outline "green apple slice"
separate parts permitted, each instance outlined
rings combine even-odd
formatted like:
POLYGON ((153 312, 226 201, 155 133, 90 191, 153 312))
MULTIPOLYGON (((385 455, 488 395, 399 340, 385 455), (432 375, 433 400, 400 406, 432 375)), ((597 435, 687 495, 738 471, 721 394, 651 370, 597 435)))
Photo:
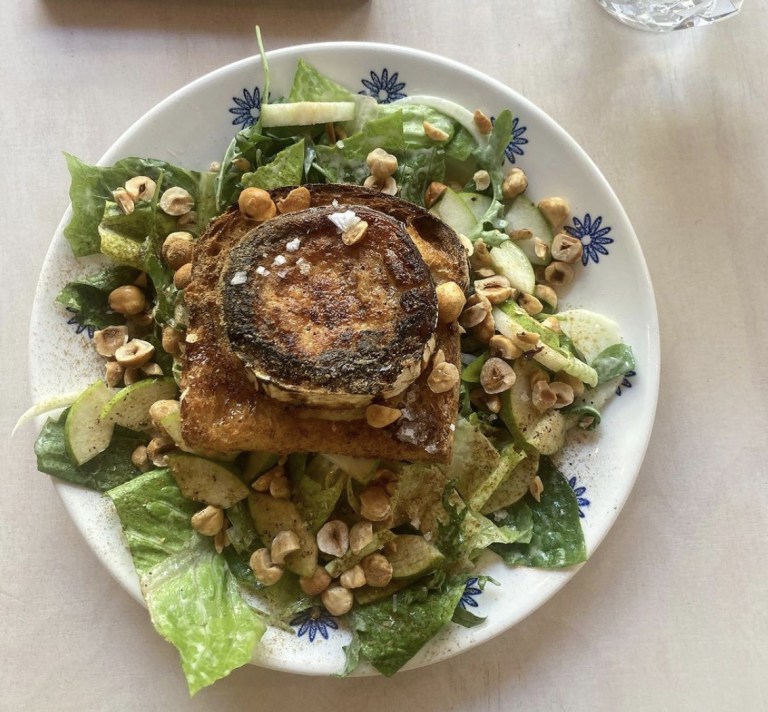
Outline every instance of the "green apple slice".
POLYGON ((158 378, 141 381, 124 388, 112 397, 103 407, 100 416, 103 421, 119 425, 134 430, 143 430, 149 427, 151 423, 149 409, 156 401, 176 398, 178 391, 178 386, 173 378, 158 378))
POLYGON ((458 234, 468 235, 473 229, 477 223, 475 216, 465 201, 455 192, 448 187, 444 192, 439 202, 431 208, 431 212, 444 222, 458 234))
POLYGON ((304 126, 347 121, 355 119, 356 107, 355 102, 295 102, 282 104, 269 104, 261 108, 261 115, 262 126, 269 127, 304 126))
POLYGON ((482 194, 469 192, 463 192, 458 195, 468 206, 478 222, 480 221, 487 212, 493 201, 491 197, 482 194))
POLYGON ((513 287, 524 293, 529 294, 533 293, 535 286, 535 275, 532 265, 525 253, 515 242, 505 241, 500 245, 491 249, 490 256, 492 265, 497 274, 505 276, 513 287))
POLYGON ((550 250, 543 259, 538 257, 535 252, 535 238, 537 237, 551 247, 554 237, 552 229, 549 223, 535 204, 523 194, 515 199, 505 217, 509 225, 507 232, 524 229, 529 230, 534 236, 530 239, 517 242, 532 264, 539 265, 547 265, 551 260, 550 250))
POLYGON ((189 499, 224 508, 229 508, 250 495, 247 487, 232 470, 224 464, 216 462, 192 454, 180 453, 169 456, 168 466, 175 478, 183 495, 189 499))
POLYGON ((110 400, 112 393, 103 381, 98 380, 81 393, 72 405, 66 422, 64 436, 67 455, 76 466, 84 464, 103 451, 109 446, 115 423, 99 418, 106 403, 110 400))

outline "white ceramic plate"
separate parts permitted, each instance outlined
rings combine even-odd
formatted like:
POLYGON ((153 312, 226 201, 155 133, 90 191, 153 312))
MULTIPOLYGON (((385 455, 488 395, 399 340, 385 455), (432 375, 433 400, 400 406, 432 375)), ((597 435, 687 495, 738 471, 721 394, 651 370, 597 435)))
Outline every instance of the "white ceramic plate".
MULTIPOLYGON (((479 107, 490 116, 510 107, 515 117, 514 139, 507 152, 508 160, 523 168, 530 178, 529 195, 535 200, 554 195, 566 197, 572 207, 574 232, 584 243, 585 264, 578 267, 574 286, 564 299, 565 306, 589 308, 612 317, 621 327, 626 341, 634 347, 638 372, 626 375, 619 397, 608 407, 599 434, 581 434, 558 459, 578 495, 588 550, 593 553, 617 517, 630 492, 644 456, 653 423, 659 382, 658 324, 652 287, 638 241, 621 205, 602 175, 578 145, 548 116, 508 87, 470 68, 427 53, 392 46, 361 43, 328 43, 290 48, 269 53, 274 97, 288 92, 298 57, 302 57, 351 90, 370 93, 384 103, 405 95, 432 94, 454 100, 472 110, 479 107)), ((108 150, 99 163, 107 166, 126 156, 154 157, 195 169, 204 169, 223 154, 235 132, 257 117, 263 76, 260 59, 250 58, 217 70, 183 88, 149 111, 108 150)), ((70 213, 64 215, 44 264, 33 310, 30 341, 30 365, 34 402, 83 388, 101 374, 102 365, 90 345, 87 331, 78 334, 67 313, 53 301, 62 286, 75 275, 93 271, 98 258, 74 260, 61 233, 70 213)), ((481 561, 481 570, 501 582, 501 587, 490 586, 482 593, 470 584, 462 603, 488 620, 473 630, 452 625, 427 645, 407 667, 424 666, 462 652, 508 629, 540 606, 572 577, 576 569, 552 571, 507 567, 490 554, 481 561)), ((331 620, 296 622, 297 635, 270 629, 257 649, 253 662, 262 666, 305 674, 329 674, 341 670, 348 633, 331 620)), ((110 500, 77 487, 59 483, 57 488, 70 515, 100 560, 131 595, 141 602, 138 580, 110 500)), ((372 672, 363 666, 358 673, 372 672)))

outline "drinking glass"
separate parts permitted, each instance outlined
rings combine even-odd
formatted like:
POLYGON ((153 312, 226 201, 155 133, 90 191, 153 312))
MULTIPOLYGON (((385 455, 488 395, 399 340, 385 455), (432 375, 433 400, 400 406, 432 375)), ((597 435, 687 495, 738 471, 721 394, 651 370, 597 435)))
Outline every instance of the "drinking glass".
POLYGON ((690 28, 708 24, 733 16, 739 12, 744 0, 598 0, 596 1, 618 20, 634 28, 655 32, 663 32, 690 28))

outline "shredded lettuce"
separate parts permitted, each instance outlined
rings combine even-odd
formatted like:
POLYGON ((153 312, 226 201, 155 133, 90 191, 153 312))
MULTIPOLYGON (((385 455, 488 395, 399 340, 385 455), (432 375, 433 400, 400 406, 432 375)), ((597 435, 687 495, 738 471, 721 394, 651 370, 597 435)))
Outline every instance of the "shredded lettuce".
POLYGON ((305 143, 303 139, 279 152, 271 162, 258 168, 255 172, 247 173, 242 176, 242 187, 253 187, 270 190, 285 186, 295 186, 301 183, 304 170, 305 148, 305 143))

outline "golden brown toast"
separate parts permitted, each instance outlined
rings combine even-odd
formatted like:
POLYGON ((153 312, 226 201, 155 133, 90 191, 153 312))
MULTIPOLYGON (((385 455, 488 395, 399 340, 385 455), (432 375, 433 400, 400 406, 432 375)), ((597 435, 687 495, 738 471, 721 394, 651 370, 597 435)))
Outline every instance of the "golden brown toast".
MULTIPOLYGON (((403 411, 403 418, 383 429, 372 428, 363 420, 328 420, 310 417, 312 410, 278 402, 257 389, 249 379, 241 360, 231 352, 222 324, 221 307, 217 298, 219 279, 230 250, 241 242, 258 224, 244 218, 235 205, 210 224, 196 245, 192 284, 184 291, 190 317, 182 380, 182 431, 186 442, 193 448, 221 451, 259 450, 282 454, 297 452, 316 452, 397 460, 450 462, 454 423, 458 408, 458 385, 448 393, 434 394, 427 385, 428 372, 423 372, 409 388, 386 403, 403 411)), ((368 189, 344 185, 309 185, 313 208, 326 205, 365 206, 384 213, 406 225, 436 284, 452 279, 467 289, 468 271, 466 255, 455 233, 424 209, 368 189)), ((460 367, 459 336, 457 324, 438 324, 436 349, 443 349, 447 361, 460 367)), ((290 187, 271 192, 275 202, 289 193, 290 187)))

